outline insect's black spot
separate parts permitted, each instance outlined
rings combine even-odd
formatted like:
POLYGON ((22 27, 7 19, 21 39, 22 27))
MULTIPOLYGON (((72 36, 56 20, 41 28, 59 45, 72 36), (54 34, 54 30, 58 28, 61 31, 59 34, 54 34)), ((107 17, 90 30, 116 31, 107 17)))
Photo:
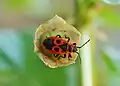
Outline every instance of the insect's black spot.
POLYGON ((65 53, 67 50, 67 43, 65 44, 59 46, 65 53))
POLYGON ((44 39, 43 45, 48 49, 52 50, 53 45, 54 47, 53 40, 49 39, 45 40, 44 39))
POLYGON ((58 49, 57 47, 53 49, 57 52, 59 52, 59 48, 58 49))
POLYGON ((56 40, 56 43, 59 44, 61 43, 61 40, 56 40))

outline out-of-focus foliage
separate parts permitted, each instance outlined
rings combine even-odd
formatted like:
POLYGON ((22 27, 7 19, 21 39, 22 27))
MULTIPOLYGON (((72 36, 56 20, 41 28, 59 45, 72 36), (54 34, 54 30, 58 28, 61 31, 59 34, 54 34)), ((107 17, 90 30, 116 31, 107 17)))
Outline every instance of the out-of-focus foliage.
POLYGON ((17 10, 15 11, 19 10, 17 11, 22 11, 26 9, 29 5, 31 1, 32 0, 8 0, 5 2, 6 4, 7 9, 12 10, 17 10))
POLYGON ((120 0, 103 0, 105 3, 113 5, 119 5, 120 4, 120 0))
MULTIPOLYGON (((0 86, 49 86, 47 85, 54 86, 69 86, 66 84, 70 84, 68 82, 69 80, 73 80, 70 82, 74 85, 79 85, 80 83, 80 74, 78 66, 79 62, 79 60, 77 63, 67 67, 58 68, 54 69, 50 69, 49 67, 45 66, 45 65, 40 59, 34 52, 33 43, 34 34, 34 30, 29 31, 28 29, 25 29, 23 32, 23 30, 18 32, 15 32, 19 35, 18 39, 20 39, 23 45, 22 48, 24 49, 22 50, 24 53, 24 58, 21 63, 20 65, 15 64, 14 60, 11 60, 9 56, 2 50, 0 50, 0 58, 3 59, 4 63, 10 66, 8 70, 2 70, 0 73, 0 86), (4 81, 4 80, 8 80, 9 81, 4 81), (68 74, 70 73, 71 75, 68 74), (4 78, 3 80, 1 79, 4 78)), ((22 56, 21 58, 23 58, 22 56)), ((13 53, 14 55, 14 52, 13 53)))
POLYGON ((74 15, 75 19, 74 25, 78 28, 82 28, 83 27, 87 24, 91 22, 91 17, 89 17, 89 12, 97 7, 96 4, 97 6, 97 1, 93 0, 86 1, 82 0, 76 0, 75 5, 75 11, 74 15))
POLYGON ((104 61, 106 66, 107 66, 108 70, 113 72, 116 73, 117 72, 117 68, 115 62, 109 57, 111 56, 108 56, 105 52, 101 52, 101 56, 103 60, 104 61))
POLYGON ((114 26, 114 29, 120 29, 119 26, 120 28, 120 12, 116 12, 112 10, 105 8, 107 9, 103 9, 100 15, 104 20, 106 24, 111 25, 109 26, 114 26))
MULTIPOLYGON (((8 30, 8 33, 0 33, 1 38, 0 38, 0 43, 3 43, 3 45, 0 45, 0 86, 79 86, 82 85, 82 81, 83 79, 81 78, 81 72, 82 71, 80 67, 79 61, 77 60, 76 64, 67 67, 62 67, 63 68, 51 69, 45 66, 44 63, 39 59, 39 57, 34 53, 34 49, 33 46, 34 33, 36 28, 39 26, 42 22, 45 22, 45 20, 47 20, 54 16, 56 14, 59 15, 65 19, 68 19, 69 20, 70 17, 71 19, 73 18, 73 20, 75 19, 75 22, 72 23, 77 27, 81 29, 82 26, 84 26, 85 24, 90 24, 93 23, 91 20, 95 18, 97 20, 95 14, 99 14, 99 4, 100 2, 98 2, 99 0, 86 0, 85 2, 84 0, 2 0, 0 1, 0 32, 2 32, 1 29, 3 29, 7 27, 9 29, 12 27, 12 28, 18 29, 19 27, 21 27, 21 30, 15 30, 15 32, 17 35, 14 36, 17 37, 18 40, 21 40, 19 41, 22 45, 20 46, 20 45, 17 46, 13 43, 16 42, 16 39, 14 39, 14 37, 11 37, 9 33, 11 32, 8 30), (20 57, 14 57, 11 60, 11 56, 7 52, 10 51, 12 52, 11 55, 13 55, 16 53, 15 51, 19 50, 19 48, 23 48, 18 52, 21 53, 20 57), (15 59, 21 60, 20 64, 17 64, 16 60, 15 59), (14 46, 17 47, 15 49, 13 47, 8 47, 8 44, 9 44, 9 46, 14 46), (6 44, 6 46, 2 46, 6 44), (27 28, 24 28, 24 27, 27 27, 27 28), (8 47, 7 49, 5 47, 8 47), (9 41, 7 41, 9 39, 9 41), (2 34, 2 36, 1 35, 2 34)), ((92 81, 95 83, 95 86, 106 86, 106 83, 108 86, 120 86, 120 84, 119 84, 120 81, 120 68, 115 64, 114 58, 113 59, 111 59, 112 56, 107 55, 106 53, 102 51, 102 53, 99 52, 97 51, 98 50, 99 43, 102 43, 100 42, 95 42, 97 40, 95 39, 96 38, 94 34, 95 34, 95 29, 98 29, 98 28, 90 28, 90 32, 92 34, 91 40, 92 39, 91 42, 93 42, 92 47, 91 47, 91 51, 95 51, 96 50, 96 52, 91 53, 93 54, 91 58, 91 59, 96 61, 96 64, 94 64, 93 69, 95 69, 92 71, 97 70, 98 63, 101 63, 102 65, 100 65, 101 67, 99 68, 100 71, 99 71, 101 75, 97 78, 95 78, 95 80, 92 81), (95 58, 99 57, 99 56, 96 55, 96 53, 100 53, 100 57, 102 58, 102 62, 100 60, 98 61, 95 60, 95 58), (105 68, 103 69, 104 66, 106 67, 107 71, 105 70, 105 68), (104 64, 102 64, 102 62, 104 62, 104 64), (93 57, 93 56, 96 56, 96 57, 93 57), (102 83, 104 81, 104 83, 102 83)), ((111 9, 114 8, 114 6, 111 6, 109 10, 108 7, 106 7, 106 4, 103 5, 103 9, 98 17, 99 17, 103 19, 105 26, 112 26, 116 28, 113 28, 113 31, 116 31, 116 29, 117 29, 118 32, 120 27, 119 5, 117 13, 113 11, 114 9, 111 9), (116 27, 118 27, 118 29, 116 27)), ((111 41, 115 43, 115 42, 119 42, 119 39, 117 39, 118 41, 112 41, 111 38, 109 38, 111 44, 111 41)), ((99 24, 100 23, 95 21, 95 23, 93 25, 96 26, 96 23, 98 23, 99 24)), ((108 27, 107 30, 110 30, 108 27)), ((117 60, 119 64, 119 60, 117 60)), ((92 73, 96 73, 96 71, 92 73)), ((113 35, 113 38, 115 39, 113 35)), ((84 58, 84 57, 81 57, 81 58, 84 58)), ((13 35, 14 33, 12 33, 13 35)), ((99 35, 101 37, 101 35, 99 35)), ((100 47, 100 49, 102 48, 100 47)), ((113 52, 112 54, 114 54, 113 52)), ((118 37, 119 37, 119 34, 118 37)), ((95 75, 95 74, 92 74, 95 75)))

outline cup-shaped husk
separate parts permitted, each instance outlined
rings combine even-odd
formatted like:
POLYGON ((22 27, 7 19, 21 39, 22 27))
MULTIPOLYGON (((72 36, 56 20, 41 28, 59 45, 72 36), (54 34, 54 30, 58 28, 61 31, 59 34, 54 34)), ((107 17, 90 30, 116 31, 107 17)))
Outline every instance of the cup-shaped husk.
POLYGON ((69 37, 70 37, 70 41, 71 43, 73 42, 78 44, 76 45, 79 45, 81 36, 80 32, 74 27, 71 25, 67 24, 67 22, 63 19, 60 17, 56 15, 56 16, 49 20, 43 24, 40 25, 37 29, 35 33, 34 44, 34 50, 38 55, 43 62, 48 66, 51 68, 55 68, 65 66, 67 66, 73 63, 75 63, 75 61, 78 55, 75 53, 71 53, 72 57, 69 61, 68 58, 69 57, 64 58, 56 59, 52 53, 49 53, 49 51, 43 47, 42 48, 42 44, 44 40, 47 37, 45 36, 49 37, 52 36, 61 35, 62 38, 65 39, 65 35, 69 37))

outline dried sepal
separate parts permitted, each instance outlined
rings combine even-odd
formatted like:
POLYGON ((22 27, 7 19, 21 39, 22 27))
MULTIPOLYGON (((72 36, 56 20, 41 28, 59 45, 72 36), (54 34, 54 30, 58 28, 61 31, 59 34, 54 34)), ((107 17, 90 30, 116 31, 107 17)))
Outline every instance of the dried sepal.
POLYGON ((67 66, 73 63, 75 63, 76 57, 77 59, 77 54, 75 53, 71 53, 72 55, 72 59, 70 60, 68 60, 68 57, 64 58, 60 58, 59 60, 55 59, 55 58, 52 53, 50 53, 46 50, 48 49, 45 49, 41 48, 41 45, 43 41, 46 37, 47 35, 47 37, 52 36, 61 35, 63 39, 65 36, 65 35, 69 37, 70 37, 71 40, 69 41, 79 44, 81 36, 80 32, 74 27, 71 25, 67 24, 67 22, 63 19, 60 17, 56 15, 56 16, 49 20, 45 23, 40 25, 37 29, 35 33, 34 44, 34 50, 38 55, 43 62, 48 66, 51 68, 54 68, 58 67, 67 66))

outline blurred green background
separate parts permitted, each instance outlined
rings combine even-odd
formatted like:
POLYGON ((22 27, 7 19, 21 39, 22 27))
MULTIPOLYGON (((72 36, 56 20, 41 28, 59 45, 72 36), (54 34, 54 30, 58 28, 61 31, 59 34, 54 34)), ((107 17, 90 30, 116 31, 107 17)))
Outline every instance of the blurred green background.
POLYGON ((96 0, 90 0, 86 1, 80 0, 0 0, 0 86, 120 86, 120 37, 120 5, 112 5, 96 0), (92 25, 94 28, 85 29, 93 36, 90 36, 92 40, 91 45, 91 55, 92 65, 91 63, 92 69, 92 75, 91 79, 92 81, 92 85, 88 84, 81 84, 84 82, 88 83, 86 77, 86 80, 82 78, 82 72, 87 72, 82 70, 81 66, 78 60, 76 60, 76 63, 66 67, 62 67, 54 69, 51 69, 46 66, 45 65, 34 52, 33 40, 34 38, 34 33, 37 27, 41 24, 53 17, 56 14, 63 18, 69 23, 73 25, 77 28, 80 28, 79 31, 84 32, 84 26, 92 25))

